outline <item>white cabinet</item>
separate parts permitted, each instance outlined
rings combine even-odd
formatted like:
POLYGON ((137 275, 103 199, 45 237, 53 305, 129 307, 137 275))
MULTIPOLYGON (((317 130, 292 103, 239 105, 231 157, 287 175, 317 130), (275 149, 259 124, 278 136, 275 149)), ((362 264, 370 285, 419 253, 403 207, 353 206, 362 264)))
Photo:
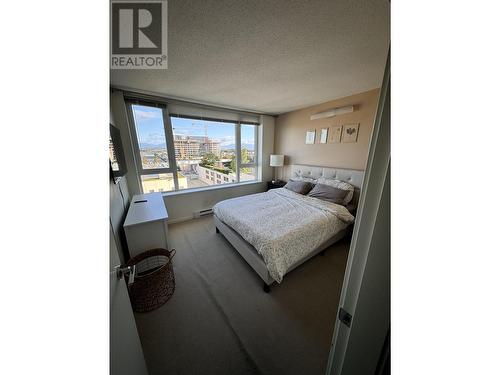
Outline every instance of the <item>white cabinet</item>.
POLYGON ((124 224, 124 229, 130 256, 133 257, 149 249, 160 248, 168 249, 168 228, 167 224, 168 216, 167 210, 161 193, 148 193, 150 194, 135 195, 133 196, 124 224))

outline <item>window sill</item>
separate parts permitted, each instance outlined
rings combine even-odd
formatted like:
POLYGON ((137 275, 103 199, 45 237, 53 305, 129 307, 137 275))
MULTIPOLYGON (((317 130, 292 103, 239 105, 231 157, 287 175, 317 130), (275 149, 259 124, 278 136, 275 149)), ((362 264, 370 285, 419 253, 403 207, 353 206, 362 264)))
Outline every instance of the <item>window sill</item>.
POLYGON ((181 190, 167 192, 161 193, 165 197, 188 194, 222 189, 235 188, 239 187, 252 185, 263 184, 263 181, 251 181, 247 182, 237 183, 232 183, 217 185, 198 188, 185 189, 181 190))

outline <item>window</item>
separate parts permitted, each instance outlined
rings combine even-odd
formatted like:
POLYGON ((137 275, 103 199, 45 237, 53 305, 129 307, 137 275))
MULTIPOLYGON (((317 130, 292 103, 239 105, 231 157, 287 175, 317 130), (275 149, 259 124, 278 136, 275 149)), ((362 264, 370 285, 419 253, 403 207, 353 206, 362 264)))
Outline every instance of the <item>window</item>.
POLYGON ((245 124, 241 124, 241 135, 240 166, 240 181, 251 181, 257 179, 257 174, 256 155, 257 151, 256 147, 257 132, 258 129, 256 125, 245 124))
POLYGON ((141 105, 132 105, 132 109, 134 116, 135 129, 137 136, 138 147, 140 152, 141 165, 143 169, 148 169, 169 168, 169 160, 167 151, 166 138, 163 119, 163 112, 161 108, 150 107, 141 105))
POLYGON ((172 129, 174 138, 175 158, 179 174, 186 179, 186 188, 190 189, 230 182, 222 179, 223 175, 236 175, 236 124, 232 123, 186 118, 171 116, 172 129))
POLYGON ((156 103, 133 100, 127 100, 136 164, 143 192, 158 192, 198 188, 221 184, 244 182, 257 180, 257 162, 258 128, 257 124, 230 120, 173 114, 169 116, 166 105, 156 103))
POLYGON ((133 143, 136 159, 136 163, 143 192, 151 192, 170 191, 175 190, 174 171, 172 160, 171 149, 168 145, 168 128, 165 122, 165 107, 153 104, 136 102, 128 104, 129 115, 131 119, 131 132, 134 136, 133 143))

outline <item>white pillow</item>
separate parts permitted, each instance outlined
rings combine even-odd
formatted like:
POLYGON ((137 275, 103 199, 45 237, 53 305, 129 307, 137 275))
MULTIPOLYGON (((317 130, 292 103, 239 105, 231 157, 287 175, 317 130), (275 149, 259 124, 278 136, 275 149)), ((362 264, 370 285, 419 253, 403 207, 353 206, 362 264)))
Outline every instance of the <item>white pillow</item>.
POLYGON ((350 192, 346 195, 346 196, 343 201, 344 206, 348 204, 352 199, 354 194, 354 186, 346 182, 345 182, 338 180, 333 179, 329 179, 322 177, 320 177, 317 181, 318 184, 323 184, 332 186, 342 190, 346 190, 350 192))
POLYGON ((292 181, 299 181, 315 183, 317 182, 317 180, 313 178, 309 177, 305 177, 304 175, 300 175, 296 172, 294 172, 294 175, 289 179, 292 181))
POLYGON ((308 182, 315 183, 318 181, 315 179, 306 177, 296 176, 289 179, 292 181, 297 181, 308 182))

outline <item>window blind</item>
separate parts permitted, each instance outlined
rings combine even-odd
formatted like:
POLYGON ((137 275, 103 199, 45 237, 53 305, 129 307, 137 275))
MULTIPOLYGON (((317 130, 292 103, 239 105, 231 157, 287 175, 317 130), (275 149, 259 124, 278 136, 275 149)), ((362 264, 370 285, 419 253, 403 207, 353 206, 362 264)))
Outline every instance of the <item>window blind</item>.
POLYGON ((244 123, 256 125, 260 125, 260 117, 258 114, 229 110, 225 110, 217 108, 200 105, 179 103, 175 102, 169 102, 168 107, 169 115, 173 117, 179 117, 196 119, 210 121, 214 121, 236 123, 244 123))
POLYGON ((188 118, 211 121, 228 122, 235 123, 237 122, 255 125, 260 125, 260 114, 251 112, 229 109, 190 102, 136 92, 128 91, 124 91, 124 96, 127 100, 134 101, 138 104, 143 103, 149 105, 158 106, 167 105, 170 116, 188 118))

